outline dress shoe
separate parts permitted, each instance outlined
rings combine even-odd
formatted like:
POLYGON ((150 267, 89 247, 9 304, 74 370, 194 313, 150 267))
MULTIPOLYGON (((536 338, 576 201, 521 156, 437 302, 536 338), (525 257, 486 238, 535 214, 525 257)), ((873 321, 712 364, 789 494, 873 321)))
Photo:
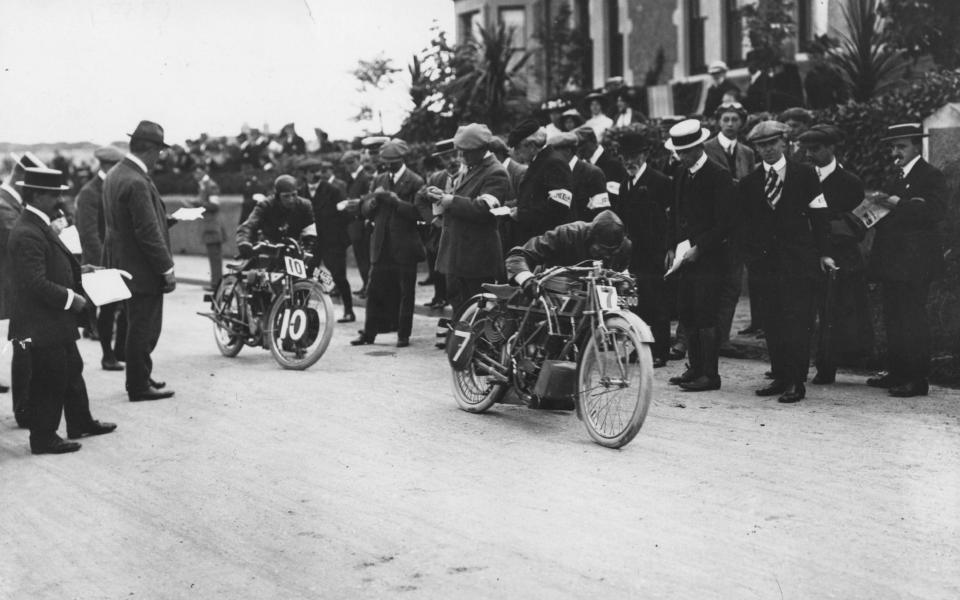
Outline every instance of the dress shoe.
POLYGON ((878 377, 869 378, 866 380, 866 384, 871 387, 887 389, 899 386, 906 382, 890 373, 886 373, 878 377))
POLYGON ((435 348, 443 350, 447 349, 446 348, 446 342, 444 341, 439 341, 435 343, 435 348))
POLYGON ((0 393, 7 393, 9 390, 9 386, 1 384, 0 385, 0 393))
POLYGON ((354 346, 366 345, 373 344, 376 338, 366 335, 361 332, 360 336, 355 339, 350 341, 350 344, 354 346))
POLYGON ((795 403, 805 398, 805 387, 803 383, 797 383, 799 384, 789 385, 782 395, 778 399, 778 403, 795 403))
POLYGON ((889 390, 889 395, 893 397, 908 398, 906 397, 924 396, 928 395, 929 387, 926 380, 916 380, 892 387, 889 390))
POLYGON ((818 370, 816 374, 812 380, 812 383, 818 385, 824 385, 831 384, 835 383, 835 372, 824 370, 818 370))
POLYGON ((15 420, 19 428, 24 429, 29 429, 29 423, 26 411, 16 410, 14 413, 15 420))
POLYGON ((55 438, 44 443, 30 444, 32 454, 60 454, 74 452, 81 448, 81 444, 76 442, 67 442, 56 436, 55 438))
POLYGON ((123 371, 125 367, 123 364, 118 361, 114 358, 115 359, 101 359, 101 365, 102 369, 108 371, 123 371))
POLYGON ((149 378, 149 385, 157 389, 161 389, 165 387, 166 387, 166 382, 153 380, 152 378, 149 378))
POLYGON ((328 294, 331 298, 338 298, 342 295, 341 294, 339 290, 335 288, 335 289, 331 290, 328 294))
POLYGON ((352 293, 359 298, 364 299, 367 297, 367 292, 366 288, 363 288, 355 292, 352 293))
POLYGON ((751 324, 746 328, 738 332, 738 335, 752 335, 757 333, 761 329, 756 326, 751 324))
POLYGON ((720 347, 717 352, 720 357, 730 358, 737 359, 741 359, 746 358, 746 353, 741 349, 728 344, 720 347))
POLYGON ((171 390, 161 390, 151 385, 145 390, 138 392, 132 392, 128 393, 129 399, 132 402, 156 400, 168 398, 172 397, 175 393, 171 390))
POLYGON ((115 430, 117 426, 116 424, 94 420, 81 431, 70 431, 68 428, 67 435, 68 439, 78 439, 87 436, 95 436, 109 433, 115 430))
POLYGON ((688 363, 686 370, 682 374, 678 376, 672 377, 667 382, 672 385, 680 385, 681 383, 688 382, 692 381, 698 377, 697 373, 696 373, 692 367, 688 363))
POLYGON ((771 371, 766 371, 763 376, 767 379, 776 379, 776 378, 775 374, 771 371))
POLYGON ((713 376, 702 375, 695 379, 685 382, 681 382, 678 384, 680 388, 686 391, 694 392, 714 390, 720 389, 721 385, 721 378, 715 375, 713 376))
POLYGON ((668 358, 671 360, 680 360, 684 358, 686 354, 686 350, 675 347, 671 347, 669 351, 668 358))
POLYGON ((343 317, 337 320, 338 323, 351 323, 356 321, 356 317, 354 313, 345 313, 343 317))
POLYGON ((396 345, 396 347, 401 348, 407 347, 411 345, 410 344, 409 338, 398 338, 396 345))
POLYGON ((203 291, 208 292, 213 292, 217 289, 216 288, 215 286, 204 286, 202 289, 203 291))
POLYGON ((655 369, 665 367, 668 363, 667 359, 660 357, 653 359, 653 366, 655 369))
POLYGON ((762 397, 767 396, 772 396, 782 394, 787 391, 789 386, 786 381, 779 379, 773 379, 769 384, 755 391, 755 394, 762 397))

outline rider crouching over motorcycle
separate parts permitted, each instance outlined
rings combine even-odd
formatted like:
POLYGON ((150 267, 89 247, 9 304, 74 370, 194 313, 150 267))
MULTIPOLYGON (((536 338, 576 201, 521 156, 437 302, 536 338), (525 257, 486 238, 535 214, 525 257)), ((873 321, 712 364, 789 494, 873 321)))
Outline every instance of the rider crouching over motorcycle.
POLYGON ((280 243, 286 238, 299 239, 304 250, 312 249, 317 239, 317 234, 311 202, 297 195, 297 180, 291 175, 280 175, 274 182, 274 195, 267 200, 257 204, 246 221, 239 225, 237 232, 237 245, 240 258, 248 260, 254 257, 254 245, 259 242, 280 243))
POLYGON ((612 210, 604 210, 589 222, 579 221, 563 224, 529 240, 522 246, 515 247, 508 252, 505 262, 508 279, 519 284, 528 295, 535 298, 538 294, 532 270, 538 266, 547 267, 573 265, 589 259, 600 260, 605 268, 622 271, 629 266, 631 243, 626 237, 624 224, 612 210))

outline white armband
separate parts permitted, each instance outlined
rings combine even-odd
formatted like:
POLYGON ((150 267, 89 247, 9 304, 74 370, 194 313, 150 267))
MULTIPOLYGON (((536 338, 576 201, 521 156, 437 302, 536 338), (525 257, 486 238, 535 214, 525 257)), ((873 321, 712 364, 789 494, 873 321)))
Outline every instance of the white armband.
POLYGON ((571 206, 572 200, 572 194, 569 190, 563 189, 555 189, 548 192, 549 199, 562 205, 568 208, 571 206))
POLYGON ((827 204, 823 195, 824 194, 819 194, 809 203, 808 207, 812 209, 824 209, 828 208, 827 204))
POLYGON ((613 181, 607 181, 606 186, 607 192, 610 194, 619 195, 620 193, 621 183, 613 181))
POLYGON ((316 223, 311 223, 301 231, 301 236, 317 236, 316 223))
POLYGON ((490 194, 483 194, 478 197, 478 199, 486 203, 491 210, 500 206, 499 200, 494 196, 490 194))
POLYGON ((594 210, 602 208, 608 208, 611 206, 607 192, 602 192, 591 197, 588 202, 587 209, 594 210))
POLYGON ((532 272, 528 271, 521 271, 514 276, 514 280, 516 281, 518 285, 522 285, 525 281, 534 276, 532 272))

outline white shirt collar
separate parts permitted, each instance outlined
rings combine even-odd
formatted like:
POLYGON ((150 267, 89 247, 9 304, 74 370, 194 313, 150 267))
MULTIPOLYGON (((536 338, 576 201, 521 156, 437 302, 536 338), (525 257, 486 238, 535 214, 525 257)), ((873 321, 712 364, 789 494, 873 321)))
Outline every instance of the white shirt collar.
POLYGON ((21 196, 18 190, 17 190, 9 183, 4 183, 1 187, 7 191, 21 206, 24 204, 21 196))
POLYGON ((38 209, 31 205, 25 205, 25 210, 29 211, 37 215, 43 220, 46 225, 51 225, 51 221, 48 215, 47 215, 38 209))
POLYGON ((786 164, 786 156, 782 156, 777 162, 772 165, 765 162, 762 163, 764 168, 765 172, 767 172, 772 168, 777 171, 778 175, 782 173, 785 168, 786 164))
POLYGON ((717 139, 721 146, 725 151, 729 151, 731 147, 736 145, 737 141, 736 139, 730 139, 725 136, 721 131, 717 137, 717 139))
POLYGON ((395 184, 402 176, 405 172, 407 168, 405 164, 403 164, 400 170, 393 174, 392 179, 395 184))
POLYGON ((644 173, 647 167, 647 163, 645 161, 641 166, 636 175, 633 178, 631 183, 635 186, 644 173))
POLYGON ((576 164, 578 160, 578 158, 575 154, 570 160, 569 162, 569 166, 571 170, 572 171, 576 164))
POLYGON ((817 171, 820 181, 822 182, 834 172, 838 165, 835 156, 829 164, 823 167, 817 167, 817 171))
POLYGON ((706 163, 708 159, 706 153, 703 153, 696 163, 689 169, 689 173, 692 175, 696 174, 706 163))
POLYGON ((508 168, 508 167, 512 160, 512 158, 508 156, 502 163, 502 164, 504 168, 508 168))
POLYGON ((126 154, 126 158, 127 158, 142 170, 144 174, 148 174, 147 168, 144 162, 132 153, 126 154))
POLYGON ((102 169, 99 169, 97 175, 100 179, 101 181, 105 180, 106 176, 106 172, 102 169))
POLYGON ((919 154, 915 157, 902 168, 903 174, 904 177, 908 176, 909 173, 917 162, 918 162, 921 157, 919 154))
POLYGON ((351 175, 351 176, 354 180, 357 179, 363 170, 363 166, 362 165, 360 166, 351 175))
POLYGON ((599 158, 603 154, 604 150, 603 145, 599 145, 595 151, 591 156, 589 160, 590 163, 595 165, 599 158))

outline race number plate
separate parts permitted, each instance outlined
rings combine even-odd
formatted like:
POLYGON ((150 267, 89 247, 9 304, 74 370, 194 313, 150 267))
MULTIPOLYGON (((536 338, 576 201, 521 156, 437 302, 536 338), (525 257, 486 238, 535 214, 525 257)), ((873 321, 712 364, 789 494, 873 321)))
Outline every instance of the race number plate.
POLYGON ((618 296, 616 288, 609 286, 598 285, 596 288, 599 306, 604 310, 614 310, 618 309, 618 296))
POLYGON ((284 257, 286 272, 290 275, 299 278, 306 278, 307 276, 305 264, 303 260, 290 257, 284 257))

